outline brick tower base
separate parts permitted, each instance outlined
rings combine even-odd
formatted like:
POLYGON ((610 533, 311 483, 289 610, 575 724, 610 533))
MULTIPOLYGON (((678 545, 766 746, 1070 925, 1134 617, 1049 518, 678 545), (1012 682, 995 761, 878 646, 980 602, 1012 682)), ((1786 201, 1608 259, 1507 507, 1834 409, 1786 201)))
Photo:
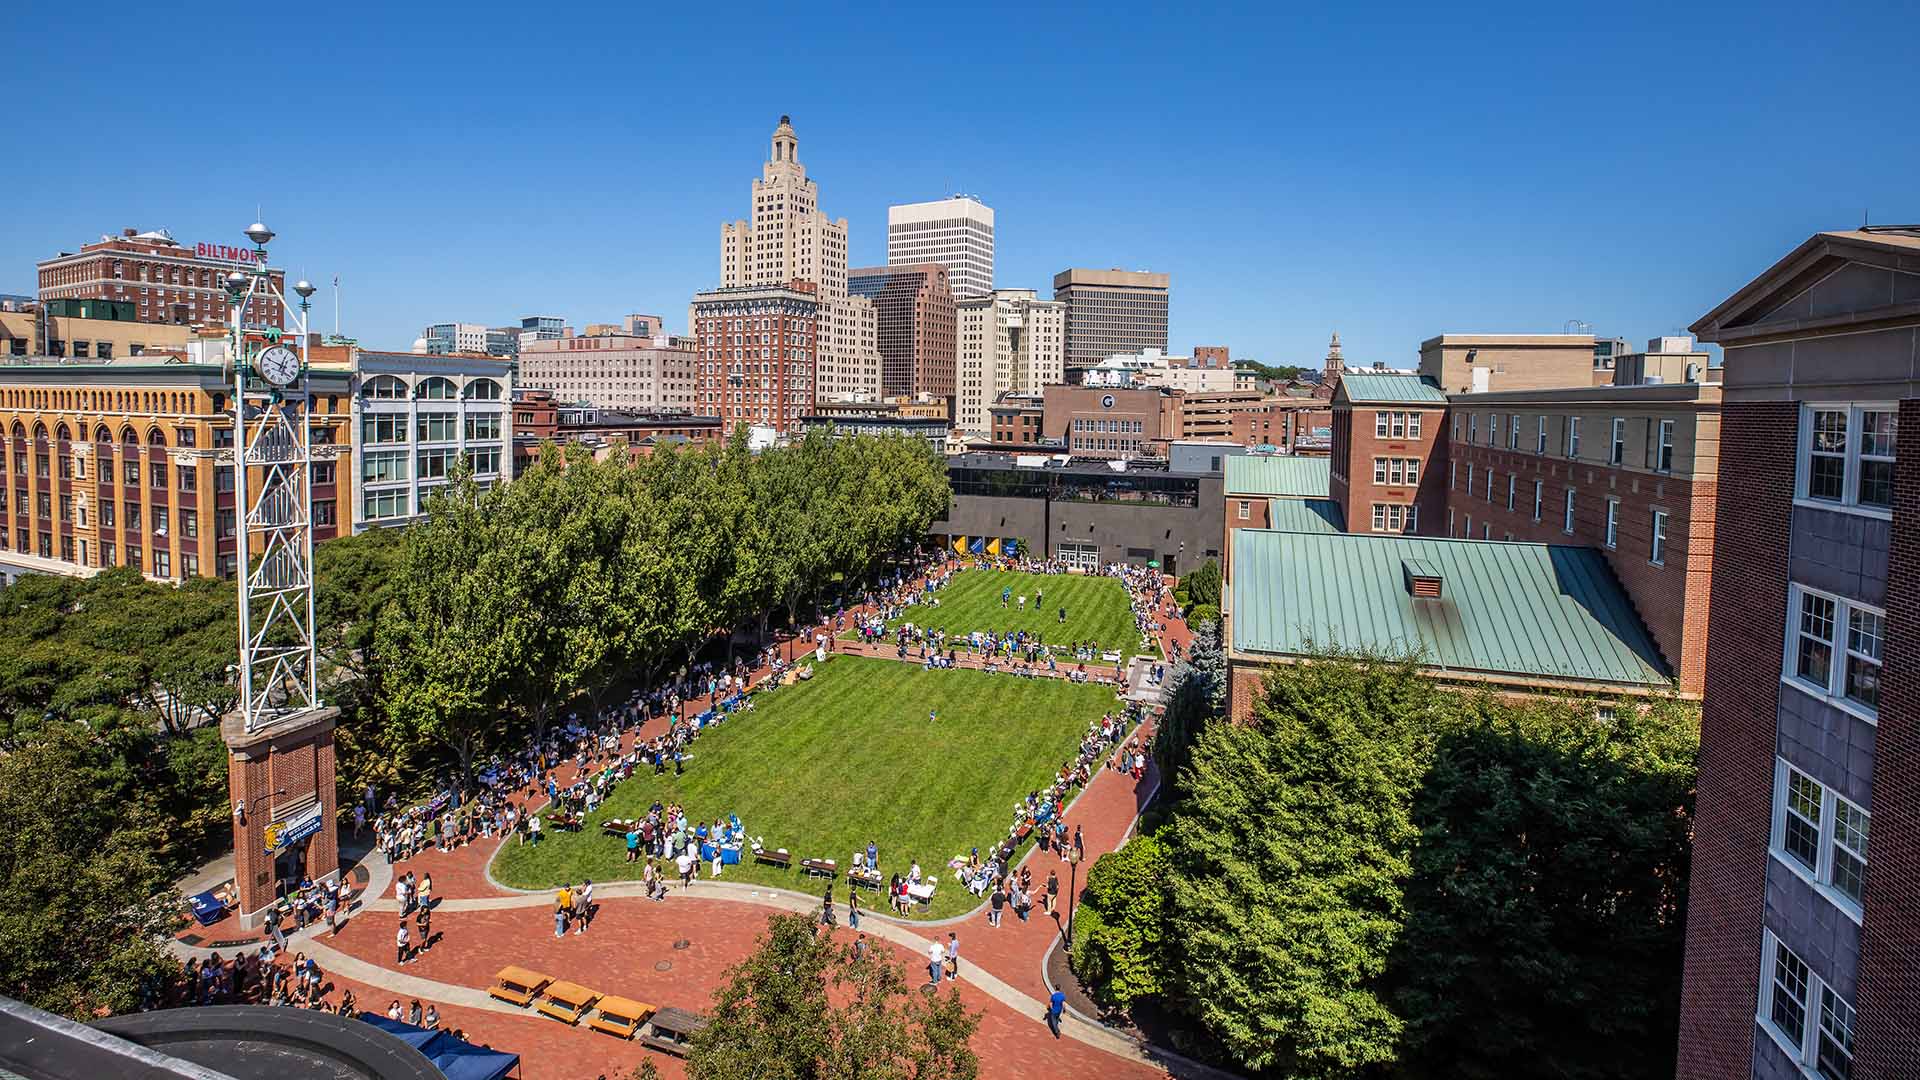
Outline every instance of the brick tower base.
POLYGON ((239 715, 226 717, 221 732, 229 750, 229 785, 234 814, 235 880, 241 924, 249 928, 262 923, 266 910, 277 898, 275 859, 286 852, 304 852, 304 862, 298 871, 319 881, 338 874, 334 738, 339 709, 328 706, 288 716, 254 732, 245 732, 239 715))

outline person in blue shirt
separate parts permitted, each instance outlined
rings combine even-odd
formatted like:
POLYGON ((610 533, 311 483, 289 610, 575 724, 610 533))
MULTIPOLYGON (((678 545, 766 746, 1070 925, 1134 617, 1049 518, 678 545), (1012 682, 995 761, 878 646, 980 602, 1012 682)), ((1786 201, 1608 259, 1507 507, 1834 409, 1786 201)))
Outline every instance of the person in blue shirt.
POLYGON ((1064 1012, 1065 998, 1064 992, 1060 990, 1054 990, 1050 998, 1046 1017, 1049 1028, 1056 1039, 1061 1038, 1061 1020, 1064 1012))
POLYGON ((878 872, 877 843, 871 840, 866 850, 867 860, 867 864, 870 871, 874 872, 878 872))

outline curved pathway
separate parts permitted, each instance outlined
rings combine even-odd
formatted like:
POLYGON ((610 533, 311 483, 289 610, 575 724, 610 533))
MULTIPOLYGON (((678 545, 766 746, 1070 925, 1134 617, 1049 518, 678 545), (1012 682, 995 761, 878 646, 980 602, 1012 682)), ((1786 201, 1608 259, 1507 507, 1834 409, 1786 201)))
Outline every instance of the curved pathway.
MULTIPOLYGON (((669 1077, 683 1074, 678 1062, 582 1029, 567 1028, 486 996, 494 971, 513 963, 624 996, 697 1010, 705 1005, 730 964, 745 956, 770 911, 818 912, 818 898, 782 889, 709 880, 673 890, 666 902, 649 902, 636 881, 595 885, 600 910, 588 934, 554 938, 549 893, 506 889, 488 871, 504 839, 498 837, 445 853, 429 849, 395 868, 374 852, 359 864, 368 881, 357 906, 336 936, 314 928, 291 935, 289 949, 311 955, 337 987, 352 988, 361 1007, 382 1011, 390 998, 435 1002, 449 1023, 521 1055, 527 1080, 551 1080, 623 1073, 647 1056, 669 1077), (435 946, 404 967, 396 965, 392 938, 398 909, 391 885, 398 868, 433 877, 435 946)), ((896 950, 911 971, 924 970, 927 944, 955 932, 961 942, 960 994, 983 1018, 974 1044, 987 1077, 1044 1068, 1054 1075, 1107 1074, 1116 1078, 1225 1075, 1158 1050, 1069 1011, 1057 1041, 1044 1026, 1047 954, 1064 935, 1065 910, 1050 918, 1036 907, 1024 924, 1008 910, 999 929, 988 926, 983 908, 946 920, 897 920, 874 912, 863 915, 860 928, 873 943, 896 950)), ((1160 781, 1151 764, 1142 780, 1102 767, 1063 815, 1081 829, 1086 852, 1082 873, 1102 854, 1123 844, 1160 781)), ((1050 870, 1059 874, 1063 909, 1077 876, 1057 855, 1032 847, 1024 860, 1041 886, 1050 870)), ((1169 625, 1158 634, 1163 650, 1192 639, 1177 617, 1158 612, 1169 625)), ((661 729, 658 718, 629 734, 626 746, 661 729)), ((846 641, 828 647, 890 657, 893 649, 846 649, 846 641)), ((554 770, 561 787, 573 780, 570 762, 554 770)), ((175 943, 176 953, 204 956, 211 950, 175 943)), ((835 935, 850 943, 854 932, 842 926, 835 935)), ((1151 726, 1141 725, 1134 737, 1150 739, 1151 726)), ((751 675, 755 685, 770 674, 764 667, 751 675)))

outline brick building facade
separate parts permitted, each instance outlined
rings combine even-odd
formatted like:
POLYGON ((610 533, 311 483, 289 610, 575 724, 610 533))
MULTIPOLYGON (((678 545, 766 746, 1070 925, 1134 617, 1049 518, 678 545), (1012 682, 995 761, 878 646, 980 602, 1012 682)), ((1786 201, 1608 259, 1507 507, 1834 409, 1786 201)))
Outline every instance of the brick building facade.
POLYGON ((882 393, 886 395, 924 395, 944 399, 951 416, 955 393, 957 312, 946 266, 924 263, 848 270, 848 293, 869 299, 874 307, 881 364, 882 393))
POLYGON ((1898 451, 1899 432, 1920 424, 1914 357, 1920 354, 1920 230, 1891 229, 1816 234, 1697 323, 1695 333, 1724 347, 1726 360, 1712 604, 1677 1073, 1684 1080, 1824 1076, 1894 1078, 1920 1075, 1920 861, 1920 571, 1920 465, 1898 451))
POLYGON ((1439 535, 1445 507, 1446 420, 1447 400, 1432 381, 1411 375, 1345 373, 1333 391, 1330 496, 1339 505, 1349 530, 1439 535))
POLYGON ((819 307, 814 283, 797 279, 786 286, 750 286, 699 293, 693 298, 691 318, 697 345, 694 413, 721 418, 723 432, 741 425, 769 427, 780 432, 798 431, 801 417, 813 412, 815 404, 815 371, 819 307))
POLYGON ((1445 534, 1463 538, 1587 545, 1602 551, 1674 671, 1683 694, 1699 696, 1704 680, 1718 466, 1720 386, 1683 383, 1453 395, 1449 404, 1445 534))
MULTIPOLYGON (((224 292, 223 277, 237 268, 254 266, 254 249, 236 246, 198 244, 189 249, 163 230, 143 233, 128 228, 118 236, 105 236, 73 253, 63 252, 38 264, 39 297, 43 301, 58 299, 104 299, 132 303, 139 322, 209 325, 225 323, 231 307, 224 292)), ((286 310, 272 295, 251 300, 245 319, 251 325, 283 327, 286 310)), ((269 270, 275 294, 285 295, 284 270, 269 270)))

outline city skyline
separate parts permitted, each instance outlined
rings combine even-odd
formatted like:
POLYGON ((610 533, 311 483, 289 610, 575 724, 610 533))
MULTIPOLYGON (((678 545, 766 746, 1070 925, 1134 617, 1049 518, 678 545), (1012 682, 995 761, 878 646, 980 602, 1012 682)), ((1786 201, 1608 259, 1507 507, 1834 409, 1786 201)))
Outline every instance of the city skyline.
MULTIPOLYGON (((1314 365, 1337 330, 1353 363, 1410 366, 1421 340, 1440 332, 1555 332, 1574 319, 1634 343, 1677 329, 1714 300, 1718 283, 1809 231, 1920 218, 1912 186, 1920 151, 1861 100, 1891 100, 1893 73, 1848 59, 1855 45, 1899 16, 1861 6, 1786 22, 1755 17, 1730 37, 1708 11, 1624 10, 1568 28, 1497 12, 1467 31, 1414 8, 1396 14, 1389 32, 1337 15, 1200 18, 1093 28, 1047 24, 976 71, 1046 122, 1020 125, 995 112, 955 113, 928 86, 874 99, 837 80, 756 71, 720 86, 691 77, 709 60, 705 45, 657 59, 666 90, 635 100, 592 60, 626 49, 623 16, 606 12, 579 65, 533 96, 479 85, 452 90, 395 61, 439 20, 410 11, 377 43, 325 26, 301 28, 326 66, 280 65, 296 115, 232 101, 218 154, 206 154, 206 125, 165 106, 59 78, 52 59, 81 48, 81 32, 40 7, 25 12, 23 31, 46 43, 13 69, 35 114, 113 115, 182 162, 284 160, 210 182, 204 168, 20 170, 7 185, 23 212, 0 225, 0 245, 16 254, 0 292, 32 293, 31 263, 124 228, 167 228, 184 241, 232 243, 257 206, 279 232, 288 273, 321 283, 315 323, 333 326, 332 276, 342 278, 342 330, 375 347, 402 349, 432 320, 509 325, 528 313, 560 311, 576 326, 637 310, 677 312, 692 292, 715 286, 710 222, 736 218, 773 122, 791 113, 834 214, 850 219, 852 265, 885 264, 887 206, 973 192, 998 212, 995 285, 1039 290, 1068 266, 1143 269, 1172 275, 1171 349, 1223 342, 1249 360, 1314 365), (1135 97, 1119 112, 1063 93, 1081 80, 1119 75, 1144 37, 1171 55, 1210 49, 1210 79, 1135 97), (1813 116, 1871 149, 1845 187, 1815 161, 1769 159, 1763 170, 1741 164, 1780 121, 1813 116), (1605 56, 1628 56, 1665 42, 1692 77, 1645 86, 1606 74, 1605 56), (463 166, 425 146, 523 136, 515 156, 463 166), (558 169, 527 146, 592 144, 593 168, 558 169), (1438 40, 1466 51, 1438 72, 1423 57, 1438 40), (269 139, 290 118, 311 134, 269 139), (1069 36, 1079 51, 1071 65, 1056 62, 1069 36), (386 123, 354 126, 377 107, 386 123)), ((798 29, 830 73, 877 54, 941 59, 902 33, 866 27, 840 36, 798 29)), ((98 133, 52 125, 37 149, 45 161, 87 161, 98 133)), ((156 25, 149 49, 222 54, 240 40, 156 25)), ((448 32, 460 40, 489 40, 504 24, 483 12, 448 32)), ((645 23, 654 40, 689 28, 668 18, 645 23)))

